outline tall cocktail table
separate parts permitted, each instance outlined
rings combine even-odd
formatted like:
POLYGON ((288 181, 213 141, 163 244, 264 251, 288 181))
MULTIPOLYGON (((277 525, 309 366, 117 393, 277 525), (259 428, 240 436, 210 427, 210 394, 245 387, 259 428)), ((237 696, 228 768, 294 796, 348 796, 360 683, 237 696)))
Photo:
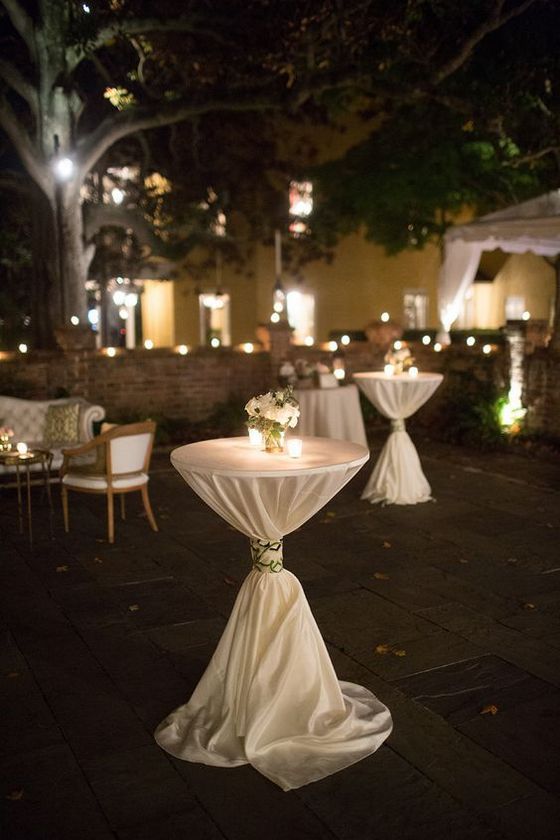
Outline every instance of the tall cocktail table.
POLYGON ((244 437, 206 441, 181 447, 171 453, 172 463, 192 489, 229 524, 249 537, 253 567, 243 583, 218 647, 189 702, 172 712, 158 727, 154 736, 162 748, 180 759, 223 767, 233 767, 249 763, 284 790, 296 788, 334 773, 373 753, 390 734, 392 724, 389 710, 366 688, 338 680, 322 638, 297 577, 283 567, 282 538, 299 527, 328 502, 358 471, 370 455, 364 447, 350 442, 318 438, 303 438, 303 457, 294 460, 286 455, 255 451, 244 437))
POLYGON ((443 376, 438 373, 421 373, 412 378, 409 374, 390 375, 376 371, 353 374, 356 383, 373 405, 385 416, 391 420, 391 433, 381 452, 371 476, 362 494, 362 498, 374 503, 378 502, 403 505, 425 502, 431 500, 431 488, 423 473, 417 451, 406 430, 405 420, 417 411, 432 395, 442 382, 443 376))

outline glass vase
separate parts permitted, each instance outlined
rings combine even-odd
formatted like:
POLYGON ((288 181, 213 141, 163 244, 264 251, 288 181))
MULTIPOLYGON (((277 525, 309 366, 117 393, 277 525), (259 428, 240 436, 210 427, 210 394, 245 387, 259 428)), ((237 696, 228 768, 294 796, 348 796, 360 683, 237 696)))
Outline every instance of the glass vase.
POLYGON ((285 433, 284 429, 281 431, 269 429, 271 430, 263 430, 262 433, 263 451, 271 453, 281 453, 284 451, 285 433))

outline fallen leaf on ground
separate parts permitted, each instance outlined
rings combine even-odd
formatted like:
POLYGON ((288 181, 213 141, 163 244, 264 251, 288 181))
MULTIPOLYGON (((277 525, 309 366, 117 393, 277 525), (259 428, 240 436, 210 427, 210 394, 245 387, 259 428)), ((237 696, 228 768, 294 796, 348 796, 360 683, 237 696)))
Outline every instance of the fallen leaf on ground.
POLYGON ((69 568, 68 565, 61 565, 56 567, 56 572, 58 573, 62 573, 67 572, 69 568))
POLYGON ((392 547, 391 543, 387 541, 385 541, 382 543, 382 547, 386 549, 388 549, 392 547))
POLYGON ((534 603, 528 602, 523 604, 523 608, 527 610, 531 610, 536 609, 536 605, 534 603))
POLYGON ((384 655, 389 653, 390 651, 390 646, 386 644, 380 644, 376 646, 375 651, 377 654, 384 655))
POLYGON ((226 577, 222 580, 229 586, 235 586, 237 585, 237 581, 235 579, 228 577, 226 577))
POLYGON ((327 518, 332 518, 336 517, 336 513, 334 512, 327 512, 326 515, 327 518))
POLYGON ((128 610, 132 612, 138 611, 140 609, 139 604, 133 604, 128 606, 128 610))
POLYGON ((166 520, 170 518, 171 517, 167 514, 163 513, 158 515, 161 520, 166 520))
POLYGON ((402 657, 406 656, 406 650, 402 649, 396 649, 392 651, 395 656, 402 657))
POLYGON ((509 564, 513 565, 517 563, 518 562, 517 558, 509 558, 505 561, 509 564))
POLYGON ((95 542, 96 541, 98 543, 104 543, 105 541, 104 539, 100 538, 96 538, 95 542))
POLYGON ((103 564, 104 561, 100 558, 99 557, 95 557, 93 562, 97 564, 103 564))
POLYGON ((498 708, 495 704, 490 704, 483 707, 480 712, 481 715, 487 714, 496 715, 498 712, 498 708))
POLYGON ((374 578, 380 580, 389 580, 390 576, 388 574, 380 572, 375 572, 374 574, 374 578))
POLYGON ((464 558, 460 557, 462 558, 459 558, 459 563, 463 564, 467 564, 469 563, 468 559, 464 558))
POLYGON ((11 801, 17 801, 22 799, 24 795, 24 790, 22 789, 17 789, 19 790, 14 790, 7 794, 5 798, 11 801))
POLYGON ((14 679, 19 677, 20 676, 20 672, 14 671, 12 672, 10 672, 6 675, 8 679, 14 679))

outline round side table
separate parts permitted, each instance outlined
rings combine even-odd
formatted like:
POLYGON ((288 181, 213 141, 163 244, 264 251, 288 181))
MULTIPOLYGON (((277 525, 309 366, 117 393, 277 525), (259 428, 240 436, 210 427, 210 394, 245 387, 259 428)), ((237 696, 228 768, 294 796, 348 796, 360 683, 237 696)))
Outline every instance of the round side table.
POLYGON ((14 449, 0 451, 0 464, 14 468, 16 476, 19 530, 22 535, 24 516, 23 511, 22 470, 25 474, 27 513, 28 531, 30 546, 33 540, 31 490, 31 466, 38 463, 41 467, 42 476, 45 486, 49 507, 52 514, 52 499, 50 485, 50 470, 54 453, 48 450, 36 448, 25 453, 21 453, 14 449))

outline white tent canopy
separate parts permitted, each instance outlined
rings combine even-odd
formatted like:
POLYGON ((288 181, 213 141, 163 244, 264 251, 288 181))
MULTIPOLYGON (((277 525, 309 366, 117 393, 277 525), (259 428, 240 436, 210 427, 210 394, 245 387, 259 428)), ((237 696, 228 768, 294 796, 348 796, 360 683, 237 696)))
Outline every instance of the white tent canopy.
POLYGON ((468 224, 452 227, 446 232, 444 240, 444 257, 439 276, 439 308, 441 327, 440 340, 449 342, 449 330, 460 314, 465 296, 475 277, 482 252, 500 249, 507 253, 524 253, 528 251, 544 256, 553 256, 560 253, 560 190, 556 190, 520 204, 482 217, 468 224))

